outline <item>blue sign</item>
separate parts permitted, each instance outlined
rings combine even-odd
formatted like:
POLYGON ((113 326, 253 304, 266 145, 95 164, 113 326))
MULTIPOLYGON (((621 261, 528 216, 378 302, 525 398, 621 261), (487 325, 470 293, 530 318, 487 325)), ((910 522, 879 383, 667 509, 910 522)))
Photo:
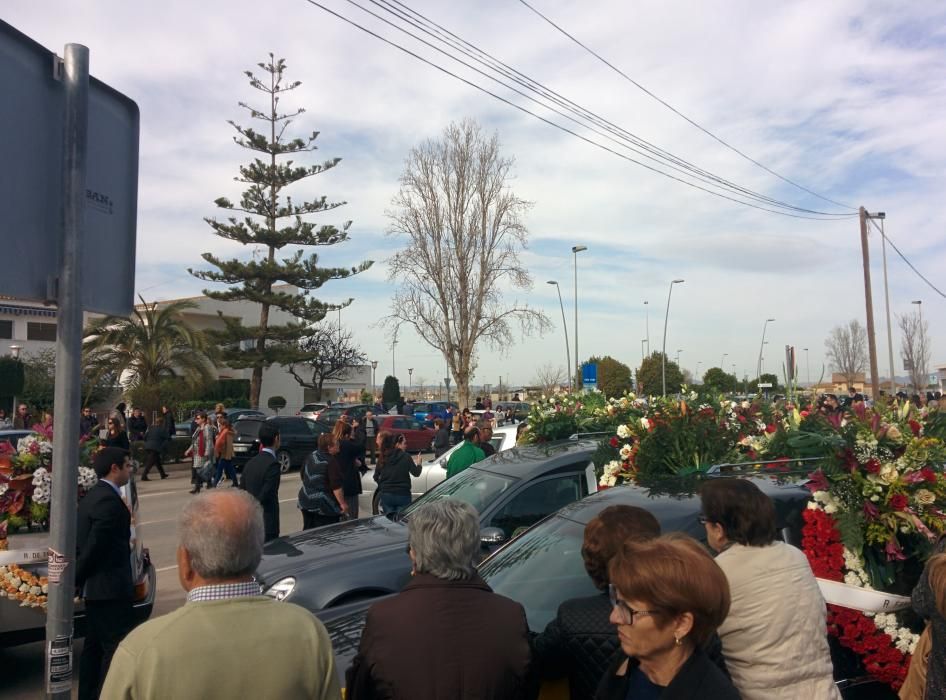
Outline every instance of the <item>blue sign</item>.
POLYGON ((596 388, 597 384, 597 363, 587 363, 582 366, 582 380, 583 388, 590 389, 596 388))

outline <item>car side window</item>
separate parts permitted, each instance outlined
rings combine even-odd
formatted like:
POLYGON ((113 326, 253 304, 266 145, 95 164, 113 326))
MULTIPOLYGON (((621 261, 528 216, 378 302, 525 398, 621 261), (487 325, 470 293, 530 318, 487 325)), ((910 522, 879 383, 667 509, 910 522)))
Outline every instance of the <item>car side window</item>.
POLYGON ((312 436, 317 436, 321 434, 315 422, 310 420, 305 420, 303 424, 308 431, 312 436))
POLYGON ((281 434, 287 434, 297 435, 301 433, 301 427, 296 421, 286 421, 284 422, 280 421, 277 426, 281 434))
POLYGON ((407 422, 409 423, 408 428, 412 430, 419 430, 423 429, 422 423, 415 419, 411 419, 407 422))
POLYGON ((392 427, 396 430, 401 430, 408 429, 410 426, 406 418, 399 417, 392 420, 392 427))
POLYGON ((491 519, 490 526, 502 529, 508 539, 513 536, 522 528, 527 528, 551 513, 581 498, 587 492, 582 483, 582 475, 569 474, 548 478, 528 486, 511 498, 491 519))

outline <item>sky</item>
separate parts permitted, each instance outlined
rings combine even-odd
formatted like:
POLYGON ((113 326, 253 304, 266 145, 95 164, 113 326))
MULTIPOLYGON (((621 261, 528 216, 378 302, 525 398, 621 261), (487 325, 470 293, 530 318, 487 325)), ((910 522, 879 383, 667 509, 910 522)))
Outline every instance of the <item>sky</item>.
MULTIPOLYGON (((344 266, 375 260, 368 272, 324 286, 319 297, 327 302, 355 299, 340 317, 377 366, 379 379, 394 369, 400 378, 436 385, 446 373, 442 356, 408 327, 401 327, 393 358, 390 339, 377 322, 390 311, 392 288, 386 262, 404 243, 387 233, 389 211, 410 149, 441 134, 448 123, 470 117, 499 138, 504 155, 516 159, 510 188, 532 205, 526 217, 530 243, 521 258, 534 280, 530 290, 507 290, 507 298, 543 310, 554 327, 542 337, 520 337, 503 348, 480 347, 474 383, 530 384, 540 367, 567 364, 561 312, 552 279, 559 281, 574 361, 575 264, 578 278, 578 356, 610 355, 636 368, 647 337, 652 351, 661 348, 670 282, 675 279, 666 335, 667 354, 693 373, 715 366, 754 377, 767 318, 764 370, 781 375, 785 345, 795 346, 802 381, 829 377, 824 342, 832 327, 866 317, 858 219, 812 220, 776 215, 719 198, 663 177, 526 114, 380 41, 305 0, 219 0, 131 3, 114 0, 3 0, 0 18, 60 55, 66 42, 89 46, 92 74, 137 102, 141 113, 136 291, 149 301, 198 295, 207 285, 186 272, 204 266, 200 253, 249 258, 251 250, 215 237, 203 217, 220 216, 216 197, 240 198, 234 176, 248 154, 233 143, 229 120, 247 123, 238 103, 259 101, 243 73, 273 53, 286 59, 289 78, 303 82, 284 104, 307 109, 290 128, 321 132, 312 163, 340 156, 339 166, 288 190, 295 200, 325 195, 346 205, 310 220, 336 224, 351 220, 350 241, 318 251, 325 264, 344 266), (576 259, 573 245, 588 246, 576 259)), ((660 99, 772 171, 838 204, 817 198, 751 163, 662 105, 515 0, 444 2, 413 0, 407 6, 603 119, 711 172, 771 198, 809 210, 847 213, 859 206, 886 213, 885 229, 891 241, 941 290, 946 290, 946 81, 946 6, 923 2, 769 2, 687 3, 530 0, 530 4, 660 99)), ((318 0, 326 7, 537 114, 630 157, 640 157, 480 76, 370 16, 348 0, 318 0)), ((930 326, 933 366, 946 364, 945 301, 888 249, 887 262, 895 355, 900 355, 895 315, 914 312, 917 299, 930 326)), ((870 234, 871 269, 880 374, 887 375, 888 361, 881 237, 870 234)), ((384 6, 362 3, 380 15, 384 6)))

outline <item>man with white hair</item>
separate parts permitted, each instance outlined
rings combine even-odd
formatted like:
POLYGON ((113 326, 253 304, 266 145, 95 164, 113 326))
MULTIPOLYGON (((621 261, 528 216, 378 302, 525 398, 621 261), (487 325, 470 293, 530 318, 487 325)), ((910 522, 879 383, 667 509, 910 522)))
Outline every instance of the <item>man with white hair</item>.
POLYGON ((142 624, 122 642, 115 654, 100 697, 107 699, 164 698, 301 698, 324 700, 341 698, 330 639, 322 623, 301 607, 261 595, 253 576, 262 556, 264 533, 261 505, 242 489, 211 490, 190 501, 181 513, 177 560, 180 583, 187 593, 187 602, 180 609, 142 624))

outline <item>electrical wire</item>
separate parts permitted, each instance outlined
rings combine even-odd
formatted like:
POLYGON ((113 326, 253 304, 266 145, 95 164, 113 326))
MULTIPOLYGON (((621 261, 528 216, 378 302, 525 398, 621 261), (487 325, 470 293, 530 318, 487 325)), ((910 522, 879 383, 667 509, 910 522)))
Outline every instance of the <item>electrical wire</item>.
POLYGON ((940 290, 915 267, 888 237, 882 227, 877 224, 872 218, 868 218, 868 220, 886 241, 895 251, 900 257, 913 271, 921 279, 932 289, 943 298, 946 298, 946 295, 940 290))
POLYGON ((484 66, 505 76, 524 88, 542 96, 582 119, 600 126, 617 137, 620 141, 528 95, 464 61, 367 9, 352 0, 345 0, 368 14, 487 78, 593 132, 643 157, 688 176, 764 203, 798 212, 830 217, 847 218, 851 213, 825 212, 792 205, 737 185, 697 166, 617 126, 504 63, 398 0, 368 0, 374 5, 484 66), (620 142, 629 141, 647 153, 620 142), (393 3, 401 7, 404 11, 392 7, 393 3))
MULTIPOLYGON (((304 0, 312 5, 373 37, 447 75, 503 103, 596 147, 653 172, 693 188, 738 204, 763 211, 792 218, 825 221, 836 221, 840 218, 850 218, 858 214, 845 215, 832 213, 828 216, 811 216, 796 214, 751 203, 707 188, 688 181, 624 154, 538 114, 459 75, 364 26, 315 0, 304 0)), ((548 108, 561 116, 565 116, 556 110, 548 108)))
POLYGON ((856 208, 829 198, 822 195, 784 176, 748 155, 736 147, 730 144, 678 110, 625 73, 531 5, 525 0, 518 0, 538 16, 633 85, 683 119, 722 145, 765 171, 787 183, 824 201, 852 210, 856 208))

